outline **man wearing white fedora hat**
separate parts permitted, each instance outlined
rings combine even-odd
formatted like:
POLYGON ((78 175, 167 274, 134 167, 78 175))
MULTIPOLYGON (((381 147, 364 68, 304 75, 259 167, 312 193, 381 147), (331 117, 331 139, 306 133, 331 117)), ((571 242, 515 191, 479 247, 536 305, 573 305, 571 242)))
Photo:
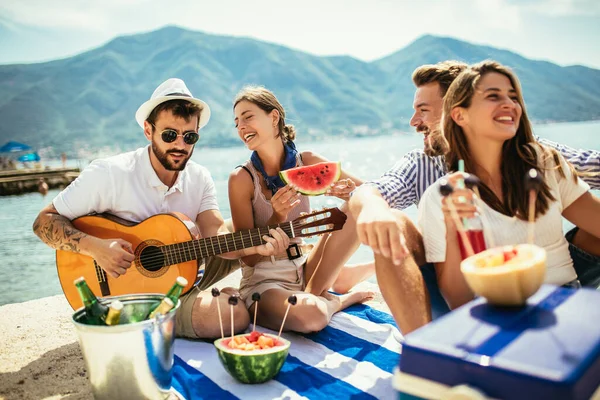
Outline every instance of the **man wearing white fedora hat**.
MULTIPOLYGON (((138 108, 135 117, 150 144, 134 151, 94 161, 84 169, 76 180, 55 197, 50 205, 41 210, 33 226, 34 231, 46 244, 56 249, 72 251, 93 257, 105 272, 114 279, 126 274, 134 259, 132 244, 121 238, 102 239, 85 233, 75 228, 70 220, 92 213, 108 213, 136 223, 161 213, 178 212, 193 220, 204 238, 228 232, 218 207, 214 183, 208 170, 190 159, 199 136, 199 130, 209 122, 211 108, 203 101, 194 97, 181 79, 171 78, 159 85, 149 99, 138 108)), ((183 337, 210 338, 220 336, 220 325, 216 301, 220 301, 225 320, 230 319, 227 295, 213 298, 210 292, 203 291, 239 267, 238 257, 254 254, 269 256, 280 253, 288 247, 289 239, 280 228, 269 232, 271 236, 264 236, 266 244, 207 258, 204 267, 204 276, 199 276, 193 289, 181 298, 181 304, 177 314, 176 334, 183 337)), ((233 308, 236 332, 243 331, 249 323, 248 312, 241 302, 233 308)), ((237 290, 225 287, 224 292, 234 294, 237 290)))

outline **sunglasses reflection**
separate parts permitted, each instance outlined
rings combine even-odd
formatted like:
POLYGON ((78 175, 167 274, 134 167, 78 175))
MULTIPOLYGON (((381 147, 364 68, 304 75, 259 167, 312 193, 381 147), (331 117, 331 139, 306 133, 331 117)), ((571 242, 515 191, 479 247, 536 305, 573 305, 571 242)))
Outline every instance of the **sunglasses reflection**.
POLYGON ((172 129, 167 129, 161 132, 161 136, 162 140, 166 143, 171 143, 176 140, 178 136, 182 136, 185 143, 189 145, 195 144, 199 138, 199 133, 192 131, 185 132, 181 134, 172 129))

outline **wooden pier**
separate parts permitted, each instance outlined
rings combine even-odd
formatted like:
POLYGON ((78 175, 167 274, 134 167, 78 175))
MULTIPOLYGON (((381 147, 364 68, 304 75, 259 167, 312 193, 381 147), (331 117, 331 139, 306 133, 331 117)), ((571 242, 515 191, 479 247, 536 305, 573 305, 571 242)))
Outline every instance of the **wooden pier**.
POLYGON ((40 178, 44 179, 50 189, 66 187, 70 183, 80 174, 80 168, 46 168, 44 169, 21 169, 0 171, 0 196, 13 195, 39 191, 38 186, 40 178))

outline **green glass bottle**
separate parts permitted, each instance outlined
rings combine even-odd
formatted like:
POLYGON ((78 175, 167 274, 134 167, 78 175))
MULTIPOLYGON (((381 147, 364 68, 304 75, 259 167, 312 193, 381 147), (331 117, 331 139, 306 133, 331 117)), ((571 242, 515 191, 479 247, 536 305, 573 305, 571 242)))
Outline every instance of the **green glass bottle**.
POLYGON ((174 304, 170 298, 169 297, 165 297, 157 307, 148 315, 148 319, 153 319, 156 315, 161 314, 163 315, 170 311, 170 310, 174 308, 174 304))
POLYGON ((105 320, 108 311, 108 307, 100 302, 91 290, 87 284, 84 277, 81 277, 73 281, 78 291, 84 305, 86 316, 86 323, 92 325, 106 325, 105 320))
POLYGON ((177 302, 182 293, 184 288, 188 283, 188 281, 183 277, 179 276, 176 280, 172 287, 170 289, 166 294, 166 297, 170 298, 173 303, 173 304, 177 304, 177 302))
MULTIPOLYGON (((188 283, 187 279, 179 275, 173 285, 168 291, 165 296, 165 298, 169 298, 174 306, 178 301, 185 287, 188 283)), ((146 319, 150 319, 157 308, 161 306, 162 303, 160 303, 153 307, 148 314, 146 319)))
POLYGON ((123 303, 118 300, 114 300, 110 303, 108 312, 106 316, 105 321, 106 325, 118 325, 123 307, 123 303))

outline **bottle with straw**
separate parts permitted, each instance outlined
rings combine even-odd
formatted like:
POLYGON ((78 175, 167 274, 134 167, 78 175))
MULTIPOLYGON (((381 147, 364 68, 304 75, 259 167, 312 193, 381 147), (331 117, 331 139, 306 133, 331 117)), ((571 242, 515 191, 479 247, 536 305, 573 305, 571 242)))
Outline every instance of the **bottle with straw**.
MULTIPOLYGON (((463 218, 462 222, 465 234, 469 241, 475 255, 476 254, 487 249, 484 233, 482 219, 478 214, 470 218, 463 218)), ((463 242, 462 235, 458 234, 458 239, 461 256, 462 260, 468 257, 468 252, 465 243, 463 242)), ((464 160, 459 160, 458 165, 458 169, 460 172, 464 172, 464 160)), ((457 188, 464 189, 465 187, 465 181, 461 179, 457 183, 457 188)), ((469 189, 474 189, 476 194, 478 191, 476 186, 474 187, 469 187, 469 189)), ((463 203, 469 200, 462 199, 463 203)))

